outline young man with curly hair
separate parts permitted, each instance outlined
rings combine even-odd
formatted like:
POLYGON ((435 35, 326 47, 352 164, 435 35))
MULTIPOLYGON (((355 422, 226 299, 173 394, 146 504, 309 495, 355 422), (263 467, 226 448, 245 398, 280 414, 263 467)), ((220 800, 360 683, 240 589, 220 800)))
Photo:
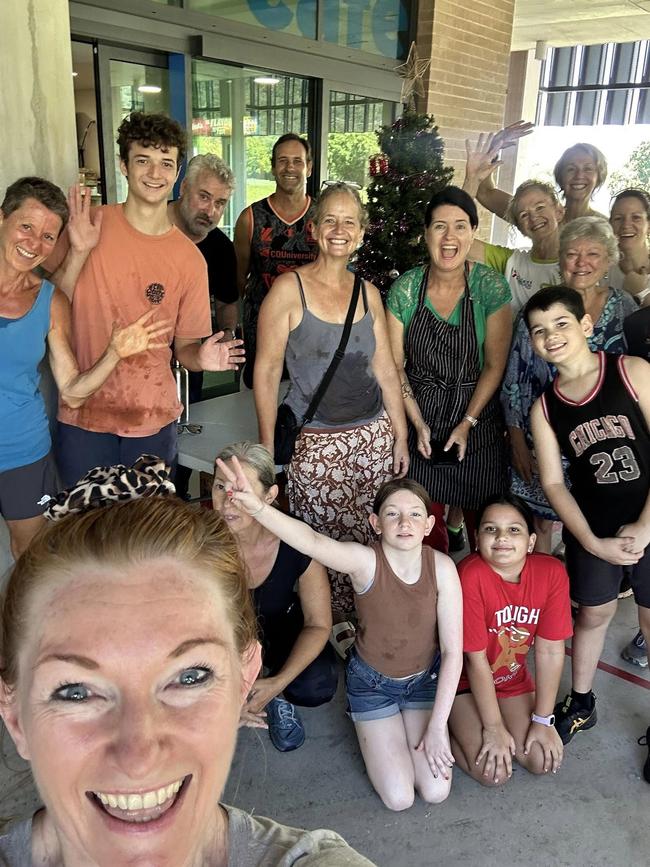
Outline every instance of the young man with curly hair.
POLYGON ((172 354, 189 370, 234 370, 243 352, 238 341, 219 342, 222 332, 200 341, 212 332, 206 263, 198 248, 170 221, 166 205, 186 152, 186 135, 180 124, 164 115, 134 112, 121 123, 118 134, 120 169, 129 184, 126 202, 93 209, 78 188, 71 190, 71 217, 64 243, 48 264, 57 268, 53 278, 72 300, 74 344, 78 360, 84 367, 91 365, 114 328, 153 309, 155 320, 169 323, 170 346, 152 351, 119 369, 81 409, 73 409, 60 402, 56 460, 64 483, 68 487, 95 465, 130 464, 142 453, 155 454, 171 464, 176 459, 176 420, 181 410, 170 365, 172 354))

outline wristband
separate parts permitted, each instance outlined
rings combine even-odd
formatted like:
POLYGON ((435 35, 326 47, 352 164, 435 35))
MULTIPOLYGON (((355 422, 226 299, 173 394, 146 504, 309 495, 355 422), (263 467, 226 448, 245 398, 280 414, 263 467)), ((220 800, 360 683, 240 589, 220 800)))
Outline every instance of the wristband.
POLYGON ((476 427, 478 423, 478 419, 468 414, 464 414, 463 420, 468 421, 472 427, 476 427))
POLYGON ((635 295, 633 296, 637 302, 637 303, 641 304, 641 303, 650 293, 650 279, 648 284, 645 288, 635 295))
POLYGON ((555 722, 555 715, 553 714, 546 716, 539 716, 533 712, 531 715, 532 722, 540 724, 545 726, 550 727, 554 726, 555 722))

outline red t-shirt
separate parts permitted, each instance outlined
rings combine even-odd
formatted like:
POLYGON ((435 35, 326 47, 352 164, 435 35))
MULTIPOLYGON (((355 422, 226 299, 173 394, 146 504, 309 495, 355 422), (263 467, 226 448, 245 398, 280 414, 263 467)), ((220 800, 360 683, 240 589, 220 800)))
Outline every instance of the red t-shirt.
MULTIPOLYGON (((476 552, 465 558, 458 566, 463 595, 464 653, 485 651, 492 671, 497 697, 514 696, 534 691, 534 683, 526 664, 526 657, 536 635, 548 640, 563 640, 573 635, 568 576, 564 567, 556 558, 543 554, 532 554, 528 556, 518 584, 505 582, 476 552)), ((469 690, 469 682, 464 668, 457 690, 469 690)))

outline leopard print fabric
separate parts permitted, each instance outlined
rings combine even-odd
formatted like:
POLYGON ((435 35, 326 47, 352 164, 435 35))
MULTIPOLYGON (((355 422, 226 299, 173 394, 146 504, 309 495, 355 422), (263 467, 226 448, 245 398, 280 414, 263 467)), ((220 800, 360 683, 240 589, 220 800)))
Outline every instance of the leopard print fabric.
POLYGON ((141 455, 131 467, 122 465, 94 467, 74 486, 59 493, 50 503, 44 515, 49 521, 56 521, 69 514, 83 512, 110 504, 145 497, 175 495, 175 488, 170 479, 170 467, 159 458, 151 455, 141 455))

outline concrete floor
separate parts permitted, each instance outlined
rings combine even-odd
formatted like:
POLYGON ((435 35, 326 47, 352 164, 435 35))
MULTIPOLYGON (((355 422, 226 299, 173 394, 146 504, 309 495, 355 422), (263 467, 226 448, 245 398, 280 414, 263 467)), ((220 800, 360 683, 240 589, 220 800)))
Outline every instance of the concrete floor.
MULTIPOLYGON (((598 698, 599 724, 591 731, 578 735, 567 748, 562 770, 556 777, 534 778, 517 768, 508 786, 488 791, 457 771, 449 800, 435 807, 417 801, 411 809, 398 815, 385 809, 367 781, 351 722, 345 717, 342 678, 336 699, 326 707, 302 711, 308 738, 303 748, 291 754, 276 753, 264 731, 242 729, 236 756, 224 797, 225 802, 294 826, 333 828, 380 867, 430 867, 434 865, 478 867, 529 867, 536 864, 546 867, 641 867, 650 864, 650 788, 640 774, 647 752, 636 741, 650 723, 650 694, 647 688, 605 671, 598 671, 594 688, 598 698)), ((7 737, 3 732, 4 761, 0 766, 0 817, 27 816, 39 800, 7 737)), ((622 600, 603 654, 603 661, 639 678, 650 688, 648 672, 620 661, 619 649, 633 637, 637 628, 633 600, 622 600)), ((569 683, 568 657, 562 684, 562 696, 569 683)))

